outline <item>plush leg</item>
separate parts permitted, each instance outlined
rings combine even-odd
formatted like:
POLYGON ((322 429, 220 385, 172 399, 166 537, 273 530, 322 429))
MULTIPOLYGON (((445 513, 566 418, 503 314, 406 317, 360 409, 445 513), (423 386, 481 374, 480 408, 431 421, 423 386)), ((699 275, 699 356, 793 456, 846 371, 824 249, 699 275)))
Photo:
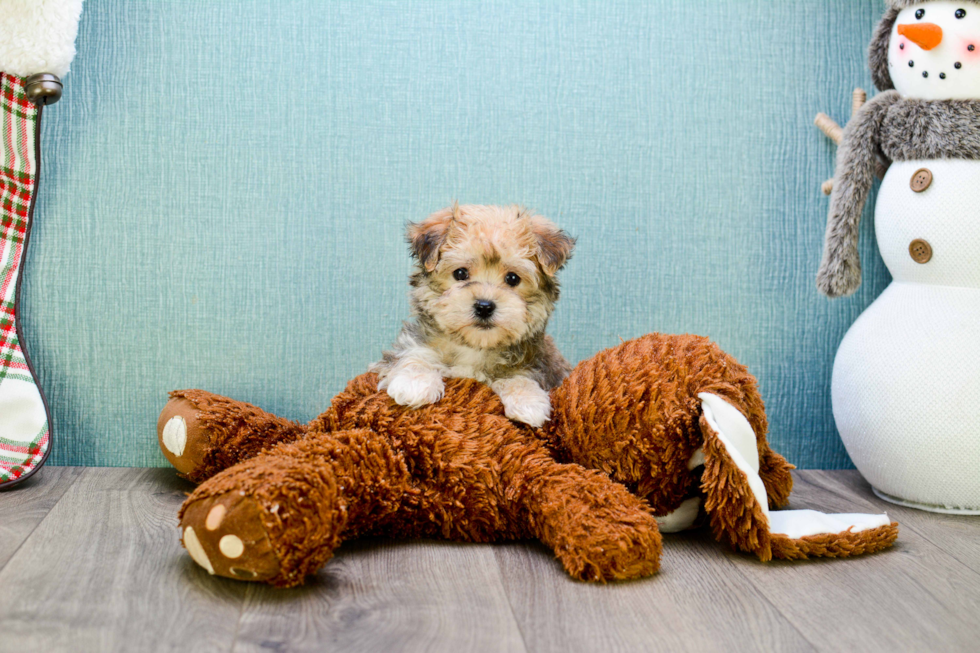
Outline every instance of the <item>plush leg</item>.
POLYGON ((772 558, 843 557, 876 551, 891 545, 897 537, 897 523, 891 522, 886 514, 825 514, 810 510, 770 511, 766 487, 760 474, 761 467, 755 432, 743 414, 733 405, 718 395, 702 393, 697 396, 702 401, 701 429, 704 436, 705 469, 702 479, 702 489, 705 495, 705 504, 715 536, 738 549, 754 553, 764 561, 772 558))
POLYGON ((277 443, 294 441, 306 433, 306 427, 268 413, 254 406, 200 390, 182 390, 169 393, 171 398, 162 411, 158 421, 158 439, 161 450, 181 476, 197 484, 221 471, 253 456, 277 443))
MULTIPOLYGON (((657 571, 661 543, 656 523, 646 503, 604 474, 575 465, 559 464, 531 430, 506 418, 499 397, 489 387, 469 379, 447 379, 445 396, 438 402, 415 411, 396 405, 382 392, 377 391, 373 374, 356 378, 332 402, 339 422, 346 427, 372 427, 401 443, 410 454, 423 491, 414 501, 420 523, 430 523, 430 534, 450 539, 478 541, 536 537, 548 545, 573 577, 590 580, 606 580, 646 576, 657 571)), ((411 523, 400 518, 401 529, 396 531, 388 524, 384 532, 406 536, 420 533, 404 531, 411 523)))
POLYGON ((265 581, 280 587, 296 586, 326 563, 342 540, 355 534, 365 525, 377 524, 398 510, 403 496, 412 486, 405 462, 386 439, 367 429, 331 433, 312 433, 293 443, 282 444, 215 475, 200 485, 184 504, 180 513, 183 543, 195 561, 213 574, 242 580, 265 581))
POLYGON ((508 489, 507 494, 520 496, 525 505, 531 533, 552 549, 570 575, 581 580, 599 581, 637 578, 650 575, 658 571, 661 548, 661 540, 656 520, 648 511, 647 505, 621 485, 613 482, 605 474, 573 464, 559 464, 543 451, 524 459, 514 485, 508 489))
POLYGON ((763 403, 754 378, 747 369, 707 339, 695 336, 650 334, 615 346, 579 363, 568 378, 552 394, 553 417, 542 429, 559 457, 605 472, 647 500, 668 529, 681 530, 690 525, 697 513, 695 500, 699 492, 702 436, 698 421, 702 409, 697 393, 707 390, 743 407, 758 437, 758 449, 765 462, 762 475, 775 500, 784 502, 792 485, 788 463, 769 450, 765 437, 767 425, 763 403))

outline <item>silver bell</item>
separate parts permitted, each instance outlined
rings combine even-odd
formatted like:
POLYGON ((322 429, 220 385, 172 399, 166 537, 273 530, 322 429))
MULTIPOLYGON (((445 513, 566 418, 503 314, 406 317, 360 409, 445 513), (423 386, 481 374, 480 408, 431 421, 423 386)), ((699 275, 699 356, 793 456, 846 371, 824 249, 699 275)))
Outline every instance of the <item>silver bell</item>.
POLYGON ((63 86, 60 79, 55 75, 47 73, 39 73, 30 76, 25 81, 25 90, 29 100, 34 104, 40 106, 53 104, 59 101, 62 95, 63 86))

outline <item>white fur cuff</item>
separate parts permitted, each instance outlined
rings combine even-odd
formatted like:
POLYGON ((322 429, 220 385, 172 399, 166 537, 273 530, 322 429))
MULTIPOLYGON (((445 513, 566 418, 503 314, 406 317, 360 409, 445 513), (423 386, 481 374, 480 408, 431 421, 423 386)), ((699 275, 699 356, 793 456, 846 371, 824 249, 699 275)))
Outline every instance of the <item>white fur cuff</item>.
POLYGON ((0 71, 21 77, 25 77, 38 73, 49 73, 62 77, 69 71, 70 64, 76 53, 75 44, 82 7, 82 0, 0 0, 0 71))

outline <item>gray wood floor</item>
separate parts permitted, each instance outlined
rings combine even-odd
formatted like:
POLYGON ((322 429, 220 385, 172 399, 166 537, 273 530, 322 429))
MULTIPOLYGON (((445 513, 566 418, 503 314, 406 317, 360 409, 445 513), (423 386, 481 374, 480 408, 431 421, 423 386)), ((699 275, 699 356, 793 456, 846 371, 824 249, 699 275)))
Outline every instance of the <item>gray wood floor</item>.
POLYGON ((209 577, 179 547, 175 512, 191 486, 164 469, 46 468, 20 488, 0 494, 0 651, 438 651, 814 651, 980 651, 980 518, 942 516, 892 506, 879 501, 856 472, 797 472, 793 506, 841 512, 886 510, 903 525, 895 548, 863 559, 764 563, 724 549, 703 532, 666 536, 661 574, 641 581, 600 586, 570 581, 545 548, 535 543, 488 545, 372 540, 346 544, 327 568, 301 589, 285 590, 209 577))

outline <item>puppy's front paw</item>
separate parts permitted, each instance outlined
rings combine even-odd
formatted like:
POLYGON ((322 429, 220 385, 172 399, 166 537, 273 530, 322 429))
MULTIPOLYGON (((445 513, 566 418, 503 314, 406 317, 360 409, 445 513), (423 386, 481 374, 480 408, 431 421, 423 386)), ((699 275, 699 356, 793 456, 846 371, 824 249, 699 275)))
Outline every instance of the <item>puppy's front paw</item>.
POLYGON ((444 383, 441 375, 432 371, 417 372, 401 371, 388 378, 387 393, 397 404, 415 408, 434 403, 440 400, 444 393, 444 383))
POLYGON ((500 398, 504 406, 506 416, 512 420, 524 423, 536 428, 540 427, 550 418, 551 408, 549 394, 534 381, 523 377, 516 377, 495 382, 492 387, 500 398))
POLYGON ((526 404, 513 401, 504 401, 505 415, 510 419, 527 424, 535 428, 540 428, 550 417, 551 408, 549 399, 546 397, 542 400, 536 398, 526 404))

